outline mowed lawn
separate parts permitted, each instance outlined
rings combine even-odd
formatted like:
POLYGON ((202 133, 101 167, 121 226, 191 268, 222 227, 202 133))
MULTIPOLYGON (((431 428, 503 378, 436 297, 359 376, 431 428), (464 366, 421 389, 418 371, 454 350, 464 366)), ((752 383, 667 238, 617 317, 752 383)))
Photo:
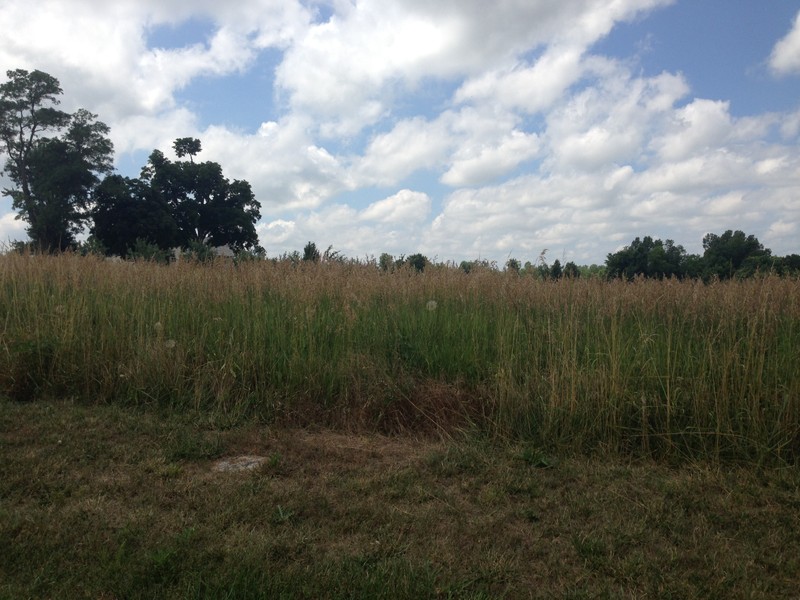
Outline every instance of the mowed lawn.
POLYGON ((550 454, 532 445, 495 439, 473 432, 434 437, 343 433, 314 428, 270 427, 259 421, 231 421, 202 412, 60 401, 13 402, 0 400, 0 598, 463 598, 792 598, 800 591, 800 475, 796 467, 635 460, 613 455, 550 454), (253 470, 218 471, 219 462, 244 456, 262 460, 253 470))

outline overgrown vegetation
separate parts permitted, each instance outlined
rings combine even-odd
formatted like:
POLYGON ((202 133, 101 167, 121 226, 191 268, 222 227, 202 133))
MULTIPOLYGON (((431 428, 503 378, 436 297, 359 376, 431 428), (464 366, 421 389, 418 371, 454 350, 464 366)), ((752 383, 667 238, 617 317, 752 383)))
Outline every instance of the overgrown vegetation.
POLYGON ((239 264, 190 261, 168 267, 147 262, 113 263, 92 257, 4 255, 0 260, 0 394, 21 402, 46 397, 82 399, 87 402, 161 406, 238 418, 254 415, 265 422, 335 427, 343 430, 446 433, 473 428, 499 438, 528 441, 562 451, 604 451, 645 456, 795 463, 800 455, 800 381, 797 349, 800 345, 800 280, 772 277, 705 284, 688 281, 535 280, 487 270, 470 272, 429 266, 421 273, 411 266, 385 273, 375 265, 304 261, 244 261, 239 264))

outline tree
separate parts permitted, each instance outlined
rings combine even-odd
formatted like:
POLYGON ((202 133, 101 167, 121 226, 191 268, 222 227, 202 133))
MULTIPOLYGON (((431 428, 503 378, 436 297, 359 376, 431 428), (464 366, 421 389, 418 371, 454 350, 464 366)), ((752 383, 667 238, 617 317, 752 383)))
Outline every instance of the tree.
MULTIPOLYGON (((178 244, 187 248, 193 241, 216 246, 228 245, 235 251, 258 248, 258 237, 254 226, 260 217, 260 203, 256 200, 249 183, 243 180, 229 180, 223 175, 221 166, 217 162, 171 161, 156 149, 150 156, 148 163, 142 170, 141 178, 159 194, 168 205, 179 231, 178 244)), ((187 154, 192 157, 201 150, 200 141, 192 138, 179 138, 174 145, 179 157, 187 154)))
POLYGON ((193 162, 193 157, 197 155, 201 150, 201 144, 200 140, 186 137, 188 138, 180 138, 175 140, 173 147, 178 157, 181 158, 187 155, 190 157, 190 162, 193 162))
POLYGON ((559 260, 557 259, 551 264, 549 275, 551 279, 557 280, 561 278, 563 274, 563 269, 559 260))
POLYGON ((507 260, 505 267, 507 272, 519 275, 521 270, 522 266, 519 260, 512 257, 507 260))
POLYGON ((429 263, 429 261, 427 257, 419 253, 416 253, 406 258, 406 263, 410 266, 414 268, 418 272, 423 272, 425 268, 429 263))
POLYGON ((112 175, 106 178, 97 188, 95 194, 95 206, 92 212, 93 220, 92 233, 111 255, 126 256, 141 242, 153 245, 163 250, 176 246, 179 235, 178 227, 171 214, 169 206, 158 192, 141 180, 112 175))
POLYGON ((315 243, 310 241, 304 247, 302 260, 309 262, 320 262, 321 255, 315 243))
POLYGON ((18 217, 28 222, 28 234, 39 248, 49 250, 64 249, 74 243, 74 235, 79 231, 86 217, 85 211, 91 199, 91 194, 99 179, 98 174, 110 171, 113 146, 108 137, 109 127, 95 120, 97 116, 82 108, 72 115, 56 109, 62 90, 57 79, 47 73, 17 69, 6 73, 8 81, 0 86, 0 149, 8 155, 4 169, 17 188, 3 190, 3 194, 12 197, 12 206, 19 211, 18 217), (49 137, 44 134, 55 134, 67 128, 61 137, 49 137))
MULTIPOLYGON (((721 235, 710 233, 703 238, 704 253, 703 257, 704 267, 704 277, 708 278, 716 276, 723 280, 732 277, 744 264, 747 260, 771 255, 771 251, 767 249, 752 235, 747 235, 742 231, 728 230, 721 235)), ((751 264, 755 264, 755 261, 751 260, 751 264)))
POLYGON ((791 275, 794 274, 800 274, 800 255, 796 254, 790 254, 792 255, 787 255, 782 258, 780 263, 781 273, 791 275))
POLYGON ((390 254, 384 252, 380 255, 378 263, 379 268, 383 271, 386 272, 393 270, 394 264, 394 257, 390 254))
POLYGON ((631 280, 639 274, 649 278, 684 277, 686 273, 686 253, 683 247, 675 244, 672 240, 663 241, 659 239, 653 239, 650 235, 643 238, 636 237, 630 245, 615 253, 609 254, 606 261, 607 277, 612 278, 622 277, 631 280))
POLYGON ((36 144, 28 156, 29 196, 26 202, 14 205, 29 224, 26 232, 39 249, 51 251, 61 251, 75 244, 75 235, 80 232, 85 218, 84 210, 87 205, 90 192, 96 183, 96 177, 86 166, 78 152, 61 139, 45 139, 36 144))
POLYGON ((574 262, 570 261, 564 266, 563 276, 569 279, 576 279, 580 277, 580 269, 574 262))

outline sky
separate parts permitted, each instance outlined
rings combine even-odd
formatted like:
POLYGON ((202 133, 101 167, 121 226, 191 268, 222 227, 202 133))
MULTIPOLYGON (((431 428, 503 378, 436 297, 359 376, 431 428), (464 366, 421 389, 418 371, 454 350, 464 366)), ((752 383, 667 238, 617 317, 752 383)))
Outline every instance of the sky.
MULTIPOLYGON (((154 148, 172 157, 172 140, 196 136, 204 148, 198 159, 220 162, 227 177, 248 180, 263 208, 257 231, 269 257, 301 249, 309 240, 355 258, 421 253, 437 261, 536 259, 545 249, 549 259, 597 265, 639 235, 671 240, 701 254, 703 235, 739 229, 754 235, 777 255, 800 253, 800 4, 795 0, 239 0, 1 0, 0 81, 9 69, 43 70, 61 81, 63 110, 89 109, 111 127, 117 171, 135 177, 154 148)), ((26 238, 6 196, 0 199, 0 241, 26 238)))

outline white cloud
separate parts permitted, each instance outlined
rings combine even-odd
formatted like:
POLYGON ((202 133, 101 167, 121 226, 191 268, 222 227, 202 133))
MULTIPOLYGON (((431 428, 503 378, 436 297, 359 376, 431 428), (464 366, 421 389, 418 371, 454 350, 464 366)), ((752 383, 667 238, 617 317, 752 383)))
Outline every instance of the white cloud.
POLYGON ((777 75, 784 75, 800 73, 800 12, 798 12, 791 30, 785 37, 778 41, 774 47, 769 59, 769 65, 772 71, 777 75))
MULTIPOLYGON (((157 0, 41 0, 34 11, 23 0, 6 0, 0 15, 0 27, 9 34, 0 41, 0 65, 48 70, 61 79, 67 111, 86 105, 110 125, 118 154, 133 157, 157 147, 168 152, 174 137, 192 135, 203 140, 202 159, 220 161, 227 176, 249 180, 262 204, 261 240, 272 256, 314 240, 322 248, 329 244, 351 256, 421 251, 444 258, 534 259, 547 246, 550 256, 597 263, 614 246, 646 234, 670 237, 690 248, 708 229, 745 228, 774 243, 776 252, 795 251, 800 216, 796 190, 800 189, 800 110, 739 118, 727 98, 694 98, 687 79, 679 73, 639 74, 634 62, 593 55, 594 45, 622 21, 631 20, 672 0, 498 0, 488 9, 485 0, 319 0, 243 0, 239 2, 157 0), (278 49, 271 111, 244 132, 200 117, 194 104, 181 104, 179 92, 200 78, 222 82, 232 74, 252 75, 261 53, 267 47, 278 49), (149 36, 185 25, 188 18, 202 23, 197 38, 182 47, 150 48, 149 36), (420 180, 436 182, 428 190, 420 180)), ((777 75, 800 72, 800 13, 791 32, 775 46, 769 65, 777 75)), ((25 229, 0 207, 0 233, 25 229)))
POLYGON ((451 145, 445 121, 439 120, 432 123, 421 117, 399 122, 392 130, 374 137, 369 144, 363 157, 356 161, 354 171, 358 180, 363 184, 393 184, 420 169, 426 168, 430 169, 439 166, 446 157, 448 149, 451 145))
POLYGON ((645 139, 673 126, 669 121, 673 117, 673 105, 687 93, 688 87, 681 77, 664 74, 650 78, 633 78, 630 73, 619 65, 606 60, 592 59, 592 70, 596 75, 596 82, 563 101, 548 114, 546 137, 552 150, 548 163, 553 169, 603 169, 605 165, 641 162, 648 154, 645 139))
MULTIPOLYGON (((15 213, 11 212, 7 212, 4 214, 0 214, 0 251, 6 245, 16 240, 27 240, 26 223, 15 218, 15 213)), ((3 205, 8 204, 10 209, 10 200, 3 198, 0 202, 0 210, 5 207, 3 205)))
POLYGON ((729 112, 729 106, 727 102, 698 99, 688 105, 676 111, 673 118, 674 122, 668 133, 661 138, 654 141, 653 145, 658 153, 667 160, 677 160, 685 158, 705 149, 723 144, 732 131, 732 124, 729 112))
POLYGON ((431 201, 427 194, 405 189, 385 199, 371 204, 359 214, 359 220, 376 221, 384 223, 419 223, 426 220, 431 210, 431 201))
POLYGON ((456 102, 481 101, 491 101, 497 105, 512 109, 518 109, 532 113, 548 108, 560 98, 564 91, 581 76, 583 68, 581 62, 582 48, 554 46, 550 48, 532 66, 520 65, 500 71, 493 70, 466 81, 456 93, 455 98, 456 102))
POLYGON ((202 132, 200 136, 203 143, 202 159, 215 161, 223 165, 227 176, 249 181, 262 205, 262 215, 269 216, 285 210, 315 208, 335 194, 349 188, 349 176, 338 159, 323 147, 315 144, 309 133, 310 124, 306 119, 289 117, 278 122, 265 122, 256 134, 246 135, 221 127, 212 127, 202 132))
POLYGON ((314 25, 289 50, 277 73, 277 84, 287 92, 294 107, 311 113, 324 120, 348 123, 343 129, 354 134, 354 123, 347 117, 353 113, 370 115, 373 119, 360 122, 362 127, 373 124, 389 110, 394 95, 413 88, 426 77, 450 78, 473 75, 478 78, 465 87, 460 99, 486 94, 495 79, 510 88, 522 78, 527 87, 552 79, 550 98, 576 77, 576 61, 582 50, 609 32, 615 22, 631 18, 645 10, 667 4, 673 0, 616 0, 611 4, 598 0, 566 0, 559 2, 520 2, 516 0, 502 0, 493 3, 489 11, 482 0, 435 2, 416 0, 365 0, 336 15, 327 22, 314 25), (499 63, 515 64, 520 54, 556 41, 563 42, 564 48, 549 53, 529 71, 483 74, 499 63), (546 71, 548 66, 558 67, 562 74, 554 77, 546 71), (373 107, 365 112, 364 105, 373 107))
POLYGON ((287 251, 301 250, 308 241, 313 241, 321 248, 331 247, 349 257, 364 258, 386 252, 397 255, 411 253, 420 249, 423 230, 416 215, 415 210, 425 211, 428 203, 426 195, 402 189, 394 196, 375 203, 360 214, 350 206, 339 204, 329 205, 313 211, 298 214, 291 221, 275 220, 260 227, 262 243, 270 256, 277 256, 287 251))
POLYGON ((539 137, 534 133, 527 133, 514 129, 497 142, 489 145, 467 146, 459 150, 454 154, 451 166, 441 177, 442 182, 455 187, 482 184, 506 173, 521 163, 536 157, 540 148, 539 137))

